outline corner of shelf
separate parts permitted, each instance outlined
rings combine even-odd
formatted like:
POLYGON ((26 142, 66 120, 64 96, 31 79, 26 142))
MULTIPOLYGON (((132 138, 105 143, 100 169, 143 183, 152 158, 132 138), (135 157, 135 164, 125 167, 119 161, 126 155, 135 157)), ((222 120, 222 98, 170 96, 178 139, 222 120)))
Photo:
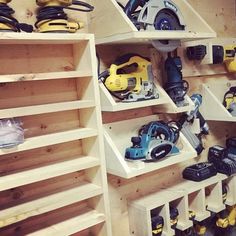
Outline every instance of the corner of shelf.
MULTIPOLYGON (((207 83, 202 85, 202 92, 203 100, 202 104, 200 108, 200 111, 206 120, 224 121, 231 122, 236 122, 236 117, 232 116, 226 109, 222 104, 224 95, 226 91, 228 91, 229 87, 229 83, 228 82, 210 82, 212 83, 207 83)), ((236 87, 236 81, 231 81, 230 84, 232 84, 236 87)))

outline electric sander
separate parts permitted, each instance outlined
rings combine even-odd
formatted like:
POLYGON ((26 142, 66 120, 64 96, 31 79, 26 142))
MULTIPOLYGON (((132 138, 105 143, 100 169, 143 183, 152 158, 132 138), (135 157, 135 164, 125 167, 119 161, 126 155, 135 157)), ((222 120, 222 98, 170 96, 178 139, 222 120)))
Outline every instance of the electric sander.
POLYGON ((15 19, 12 15, 16 12, 7 4, 11 2, 11 0, 0 0, 0 31, 7 32, 21 32, 19 31, 31 32, 33 31, 33 27, 30 25, 23 23, 19 23, 17 19, 15 19))
POLYGON ((89 4, 82 1, 70 0, 36 0, 36 2, 39 7, 37 14, 37 20, 35 24, 35 26, 38 30, 38 31, 43 33, 48 32, 70 33, 74 33, 79 29, 83 27, 83 23, 81 22, 73 22, 68 20, 68 16, 67 15, 64 11, 64 9, 85 12, 89 12, 91 11, 95 8, 89 4), (81 8, 75 7, 71 7, 73 5, 78 6, 81 8))

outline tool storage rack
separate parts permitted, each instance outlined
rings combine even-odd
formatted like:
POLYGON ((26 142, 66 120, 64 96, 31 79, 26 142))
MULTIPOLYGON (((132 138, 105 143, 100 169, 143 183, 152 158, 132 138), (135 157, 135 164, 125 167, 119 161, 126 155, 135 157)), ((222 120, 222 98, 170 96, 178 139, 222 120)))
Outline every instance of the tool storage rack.
MULTIPOLYGON (((95 7, 90 20, 89 30, 95 34, 96 42, 97 45, 114 44, 151 44, 151 40, 174 40, 178 39, 184 41, 216 37, 216 33, 211 28, 195 10, 191 6, 186 0, 181 0, 175 1, 176 5, 180 8, 186 22, 188 22, 184 31, 138 31, 131 21, 126 15, 116 1, 117 0, 107 0, 97 1, 93 0, 92 3, 95 7), (193 23, 198 21, 198 24, 193 23)), ((102 83, 100 83, 101 106, 103 111, 118 111, 138 108, 139 107, 152 106, 159 105, 157 110, 164 112, 172 113, 185 112, 191 109, 193 105, 191 100, 186 94, 185 99, 189 105, 182 107, 177 107, 160 85, 157 83, 157 88, 160 94, 159 99, 154 99, 150 101, 145 101, 133 103, 120 103, 110 94, 102 83)), ((119 1, 123 5, 127 4, 127 0, 119 1)))
POLYGON ((138 135, 138 131, 142 125, 155 120, 160 120, 160 117, 155 115, 149 116, 128 120, 110 123, 103 125, 104 129, 105 155, 106 153, 107 169, 108 173, 119 176, 125 178, 131 178, 143 174, 166 167, 175 164, 189 160, 193 159, 197 156, 196 152, 185 137, 180 133, 180 137, 177 145, 180 149, 180 153, 177 155, 166 157, 159 161, 151 163, 146 163, 139 160, 135 161, 128 161, 124 159, 125 153, 125 149, 132 145, 131 141, 131 137, 138 135))
POLYGON ((105 164, 101 120, 99 95, 95 65, 96 61, 93 34, 51 34, 1 33, 0 38, 1 57, 0 80, 0 119, 6 118, 19 117, 23 123, 25 131, 25 142, 12 149, 0 149, 0 231, 0 235, 13 235, 17 234, 26 235, 70 235, 76 233, 76 235, 111 235, 105 164))
POLYGON ((170 217, 169 208, 170 206, 178 208, 179 214, 177 226, 178 230, 185 230, 193 225, 193 222, 189 218, 188 211, 193 210, 196 214, 195 220, 201 221, 209 217, 211 212, 217 213, 225 209, 225 205, 223 204, 222 193, 222 183, 225 182, 229 185, 229 190, 225 204, 231 206, 236 204, 236 176, 228 177, 222 174, 217 174, 217 175, 201 182, 195 182, 184 180, 176 185, 167 187, 149 195, 140 198, 129 202, 130 235, 139 236, 152 236, 151 217, 151 212, 153 211, 163 217, 164 221, 163 236, 169 236, 176 235, 170 224, 170 217))
MULTIPOLYGON (((96 44, 117 43, 150 43, 150 40, 158 39, 162 40, 169 39, 179 39, 183 40, 200 39, 216 37, 216 33, 212 29, 204 20, 191 6, 186 0, 174 0, 175 3, 179 8, 185 20, 186 24, 186 29, 183 31, 138 31, 130 20, 123 11, 122 9, 115 0, 105 0, 99 1, 93 0, 92 3, 95 7, 91 21, 90 27, 91 31, 95 33, 96 39, 96 44)), ((124 5, 127 3, 127 0, 121 0, 120 3, 124 5)))

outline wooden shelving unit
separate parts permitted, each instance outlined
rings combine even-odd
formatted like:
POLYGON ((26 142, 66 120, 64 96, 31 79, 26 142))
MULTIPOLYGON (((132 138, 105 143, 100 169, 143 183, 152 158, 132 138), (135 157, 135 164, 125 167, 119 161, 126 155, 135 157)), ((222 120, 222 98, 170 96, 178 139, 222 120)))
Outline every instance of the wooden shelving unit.
MULTIPOLYGON (((96 44, 129 43, 151 43, 152 40, 174 40, 179 39, 184 41, 216 37, 216 34, 213 30, 203 19, 191 6, 186 0, 176 0, 175 3, 179 8, 183 15, 186 26, 186 29, 183 31, 157 31, 159 30, 151 31, 138 31, 137 29, 123 11, 122 9, 115 0, 103 0, 98 2, 94 0, 92 3, 96 8, 91 17, 90 31, 95 33, 96 39, 96 44), (112 19, 112 21, 106 20, 108 19, 112 19), (104 9, 108 9, 105 12, 104 9), (196 21, 199 24, 195 24, 196 21)), ((126 0, 119 1, 124 5, 128 2, 126 0)))
POLYGON ((134 119, 106 124, 103 125, 104 129, 105 148, 105 152, 107 165, 107 169, 108 173, 119 176, 125 178, 131 178, 143 174, 166 167, 171 165, 190 160, 197 156, 197 153, 189 143, 185 137, 181 134, 178 144, 176 145, 180 147, 180 153, 176 156, 171 156, 157 162, 151 163, 146 163, 139 160, 137 161, 128 161, 124 159, 125 149, 132 145, 130 140, 132 136, 137 136, 139 130, 142 125, 155 120, 159 120, 161 119, 157 116, 154 115, 141 118, 134 119))
POLYGON ((223 105, 223 101, 224 95, 229 89, 232 86, 236 86, 236 82, 232 80, 227 82, 219 81, 212 82, 206 83, 202 85, 202 90, 203 102, 201 108, 200 106, 200 110, 206 120, 214 120, 219 121, 234 122, 236 121, 236 117, 232 116, 223 105))
MULTIPOLYGON (((188 210, 192 210, 196 212, 196 221, 202 221, 210 216, 210 211, 218 213, 225 208, 222 197, 222 182, 228 180, 227 176, 218 173, 217 175, 201 182, 196 182, 185 180, 173 186, 168 186, 164 189, 161 189, 154 193, 131 201, 129 203, 130 232, 136 236, 152 236, 151 227, 151 210, 156 212, 164 218, 164 229, 162 234, 166 236, 170 236, 174 235, 174 230, 171 228, 170 223, 169 206, 177 207, 179 214, 179 219, 176 227, 181 230, 185 230, 193 225, 193 222, 188 219, 188 210)), ((236 197, 231 188, 227 196, 227 200, 232 199, 232 196, 236 197)), ((229 177, 231 182, 234 178, 235 182, 236 176, 229 177)), ((232 203, 235 204, 235 199, 232 203)))
POLYGON ((19 223, 25 235, 69 235, 80 232, 85 231, 91 234, 104 236, 111 235, 111 230, 108 199, 100 107, 99 92, 96 71, 96 61, 93 34, 49 34, 1 33, 0 46, 2 52, 0 74, 0 118, 8 118, 17 117, 22 121, 25 132, 25 141, 16 147, 9 149, 0 149, 0 180, 1 184, 0 195, 5 197, 9 191, 22 192, 14 199, 7 199, 1 197, 0 210, 0 234, 7 235, 6 231, 13 233, 19 223), (32 220, 36 226, 32 231, 31 226, 32 220), (80 206, 74 208, 77 212, 71 211, 73 205, 80 206), (61 216, 65 213, 66 219, 61 216))

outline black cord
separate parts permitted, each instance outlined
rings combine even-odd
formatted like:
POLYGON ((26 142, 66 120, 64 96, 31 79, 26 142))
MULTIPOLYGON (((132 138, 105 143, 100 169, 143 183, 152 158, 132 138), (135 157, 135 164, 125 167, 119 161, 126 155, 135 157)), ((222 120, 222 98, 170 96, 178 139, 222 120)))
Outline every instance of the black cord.
MULTIPOLYGON (((27 24, 21 23, 20 23, 11 15, 15 13, 15 11, 13 9, 6 4, 2 3, 0 3, 0 23, 4 24, 9 25, 11 26, 11 30, 15 32, 20 32, 21 30, 27 32, 32 32, 33 30, 33 26, 27 24)), ((4 30, 3 28, 2 30, 4 30)))
POLYGON ((49 20, 47 21, 56 20, 67 20, 68 18, 67 14, 64 11, 64 9, 76 11, 86 12, 90 12, 94 10, 94 7, 91 5, 85 2, 81 1, 77 1, 73 0, 72 3, 72 5, 81 6, 82 8, 69 7, 61 6, 47 6, 38 8, 37 16, 37 20, 35 24, 35 27, 38 28, 38 24, 42 21, 49 20))

